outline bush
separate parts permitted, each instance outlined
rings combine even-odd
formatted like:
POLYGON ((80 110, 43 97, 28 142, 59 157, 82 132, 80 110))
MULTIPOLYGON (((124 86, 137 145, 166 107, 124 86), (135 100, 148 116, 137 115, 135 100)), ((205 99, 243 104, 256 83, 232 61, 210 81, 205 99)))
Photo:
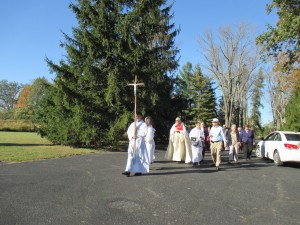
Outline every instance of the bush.
POLYGON ((31 122, 33 121, 27 120, 0 120, 0 131, 10 131, 27 132, 31 132, 36 131, 36 126, 31 122))

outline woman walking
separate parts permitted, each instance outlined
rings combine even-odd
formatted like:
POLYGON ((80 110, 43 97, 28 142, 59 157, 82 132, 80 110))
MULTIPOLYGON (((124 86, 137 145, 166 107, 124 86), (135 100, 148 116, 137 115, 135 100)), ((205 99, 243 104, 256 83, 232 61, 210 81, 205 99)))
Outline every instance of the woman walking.
POLYGON ((239 133, 235 124, 234 123, 231 127, 231 130, 228 132, 227 137, 227 143, 229 147, 229 159, 228 163, 229 163, 234 160, 235 163, 239 162, 238 161, 238 156, 240 147, 240 143, 241 141, 239 133))

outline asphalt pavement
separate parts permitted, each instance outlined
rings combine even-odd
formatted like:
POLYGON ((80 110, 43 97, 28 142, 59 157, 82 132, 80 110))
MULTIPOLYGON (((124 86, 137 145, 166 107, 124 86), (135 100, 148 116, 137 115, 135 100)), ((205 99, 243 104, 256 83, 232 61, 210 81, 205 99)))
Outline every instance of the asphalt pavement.
POLYGON ((226 164, 228 152, 223 152, 221 171, 217 171, 211 165, 210 155, 206 154, 205 164, 195 168, 189 164, 180 164, 168 161, 164 159, 165 150, 157 150, 156 155, 156 161, 151 166, 150 173, 146 175, 127 177, 121 174, 124 170, 127 158, 127 153, 124 148, 124 152, 103 152, 92 154, 22 163, 6 164, 0 164, 0 225, 67 225, 132 224, 152 225, 183 224, 220 225, 260 224, 267 225, 300 224, 300 164, 292 164, 282 167, 275 167, 271 161, 254 158, 250 161, 241 160, 239 165, 226 164))

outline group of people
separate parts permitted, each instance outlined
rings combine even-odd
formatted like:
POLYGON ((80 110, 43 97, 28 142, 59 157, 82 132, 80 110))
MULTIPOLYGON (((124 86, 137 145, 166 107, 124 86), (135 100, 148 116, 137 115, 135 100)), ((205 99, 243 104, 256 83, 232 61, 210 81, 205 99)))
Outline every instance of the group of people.
POLYGON ((209 149, 211 153, 211 157, 214 165, 218 172, 221 162, 221 151, 229 147, 229 154, 228 163, 234 162, 237 163, 240 149, 242 148, 245 155, 246 160, 250 160, 252 149, 255 144, 254 133, 247 124, 244 129, 238 130, 235 124, 229 129, 225 126, 221 127, 217 118, 212 119, 212 126, 207 128, 204 126, 204 122, 196 122, 195 128, 191 129, 189 135, 185 127, 181 122, 180 118, 176 118, 175 124, 173 126, 170 131, 170 138, 168 148, 165 156, 167 159, 179 162, 192 163, 196 165, 202 164, 204 159, 205 150, 209 149))
MULTIPOLYGON (((242 148, 245 155, 246 160, 250 160, 253 145, 255 145, 254 132, 250 129, 248 125, 245 125, 245 129, 241 130, 237 129, 236 125, 232 125, 231 129, 223 128, 219 125, 219 121, 216 117, 212 121, 212 126, 206 128, 203 122, 196 122, 195 126, 189 133, 185 126, 181 121, 180 117, 177 117, 170 131, 169 142, 165 157, 166 159, 178 162, 193 163, 194 166, 199 165, 204 163, 205 150, 210 150, 213 166, 215 166, 217 171, 220 169, 221 159, 221 153, 224 148, 229 148, 229 154, 228 163, 234 162, 237 163, 240 149, 242 148)), ((155 147, 154 136, 155 130, 152 125, 152 121, 151 117, 146 117, 144 122, 140 113, 136 114, 136 122, 133 122, 129 127, 127 132, 129 141, 127 164, 125 170, 122 174, 129 176, 132 173, 137 176, 143 173, 148 173, 150 164, 154 161, 155 156, 154 155, 155 147)))

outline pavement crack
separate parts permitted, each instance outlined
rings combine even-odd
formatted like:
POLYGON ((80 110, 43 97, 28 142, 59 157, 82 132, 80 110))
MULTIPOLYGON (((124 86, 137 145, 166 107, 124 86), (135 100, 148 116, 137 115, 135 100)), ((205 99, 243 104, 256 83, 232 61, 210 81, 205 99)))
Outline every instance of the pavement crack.
POLYGON ((146 190, 155 197, 157 198, 161 198, 159 197, 161 196, 154 191, 149 188, 145 188, 145 190, 146 190))

